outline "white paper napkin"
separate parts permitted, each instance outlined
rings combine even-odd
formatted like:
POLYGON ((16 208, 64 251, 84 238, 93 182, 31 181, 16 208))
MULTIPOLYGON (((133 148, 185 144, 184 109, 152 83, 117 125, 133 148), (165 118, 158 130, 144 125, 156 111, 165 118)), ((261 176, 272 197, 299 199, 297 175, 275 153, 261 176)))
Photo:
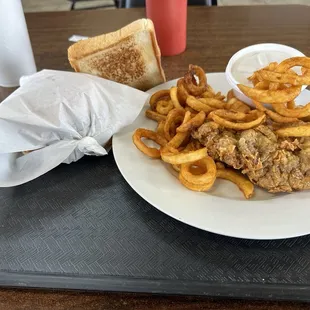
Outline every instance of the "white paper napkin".
POLYGON ((104 145, 111 139, 112 135, 133 122, 140 112, 147 98, 148 94, 133 88, 94 76, 86 74, 49 70, 44 70, 33 75, 22 78, 20 82, 21 87, 0 104, 0 187, 7 187, 21 184, 38 177, 62 163, 70 163, 78 160, 85 155, 93 155, 102 156, 108 154, 104 145), (35 150, 25 155, 16 152, 35 150))

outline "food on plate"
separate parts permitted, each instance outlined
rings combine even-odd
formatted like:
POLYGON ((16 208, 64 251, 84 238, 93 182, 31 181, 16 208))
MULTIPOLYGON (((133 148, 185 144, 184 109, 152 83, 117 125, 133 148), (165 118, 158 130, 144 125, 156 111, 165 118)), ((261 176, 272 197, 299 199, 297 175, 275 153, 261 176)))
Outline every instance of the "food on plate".
MULTIPOLYGON (((272 120, 278 123, 289 123, 296 122, 299 120, 296 118, 290 117, 286 117, 279 114, 273 111, 266 108, 265 108, 263 104, 255 100, 253 100, 253 102, 255 105, 257 109, 257 110, 265 112, 270 118, 272 120)), ((290 109, 293 109, 294 107, 292 104, 290 109)), ((291 102, 293 102, 292 100, 291 102)), ((288 104, 287 105, 288 107, 288 104)))
POLYGON ((215 115, 216 115, 229 120, 242 121, 251 121, 257 118, 258 112, 259 111, 253 110, 248 113, 241 112, 233 110, 232 110, 219 109, 214 111, 208 115, 208 118, 212 120, 212 116, 215 115))
MULTIPOLYGON (((205 98, 200 98, 199 100, 203 103, 207 105, 208 105, 214 109, 221 109, 225 108, 226 103, 222 100, 226 98, 225 97, 222 99, 218 99, 216 98, 217 94, 213 96, 215 97, 213 98, 209 98, 211 97, 205 98)), ((221 94, 218 98, 222 98, 221 94)))
POLYGON ((264 70, 260 70, 258 73, 260 77, 264 80, 271 82, 274 82, 284 84, 289 84, 297 86, 300 85, 306 85, 310 84, 310 75, 305 75, 299 76, 295 74, 289 73, 282 73, 264 70))
POLYGON ((232 92, 233 95, 234 96, 232 90, 230 90, 227 95, 227 101, 225 105, 225 109, 247 113, 251 111, 251 108, 245 103, 241 101, 234 97, 233 97, 232 98, 230 93, 232 92))
POLYGON ((180 102, 184 105, 186 102, 186 100, 189 95, 189 94, 185 88, 184 83, 184 78, 182 78, 177 81, 177 94, 180 102))
POLYGON ((276 134, 281 137, 309 137, 310 135, 310 125, 308 124, 306 125, 301 125, 287 128, 283 128, 276 130, 276 134))
POLYGON ((224 166, 226 165, 221 162, 216 162, 216 165, 217 169, 225 169, 226 167, 224 166))
POLYGON ((290 109, 294 109, 296 105, 294 100, 290 101, 287 103, 287 108, 290 109))
POLYGON ((185 110, 183 109, 172 109, 174 110, 170 111, 165 122, 164 129, 164 136, 169 142, 176 133, 176 128, 182 124, 185 114, 185 110))
POLYGON ((179 100, 178 95, 178 88, 176 87, 171 87, 170 92, 170 97, 175 108, 182 108, 182 106, 179 100))
POLYGON ((166 139, 162 136, 157 133, 147 129, 143 129, 141 128, 136 130, 134 135, 133 136, 133 141, 137 148, 142 152, 152 158, 160 158, 161 156, 160 152, 158 149, 147 146, 141 139, 142 138, 146 138, 155 142, 159 145, 164 147, 167 143, 166 139))
POLYGON ((268 90, 253 88, 246 86, 247 85, 238 84, 239 89, 247 96, 255 100, 266 103, 278 103, 287 102, 292 100, 298 96, 301 90, 301 86, 291 86, 291 87, 279 90, 268 90))
POLYGON ((215 94, 214 98, 223 101, 221 100, 225 100, 226 96, 224 95, 221 94, 223 93, 219 92, 215 94))
POLYGON ((310 57, 292 57, 284 60, 277 66, 275 68, 276 72, 279 72, 284 73, 287 71, 292 72, 288 70, 296 66, 298 66, 302 67, 304 69, 310 69, 310 57))
POLYGON ((193 65, 189 65, 189 71, 185 74, 184 79, 184 84, 185 88, 189 93, 193 95, 198 96, 202 94, 206 91, 207 87, 207 81, 205 73, 203 69, 198 66, 193 65), (196 81, 195 74, 198 78, 198 84, 196 81))
POLYGON ((256 119, 252 121, 239 123, 230 121, 223 118, 217 115, 216 112, 211 112, 210 115, 211 119, 212 119, 217 123, 223 126, 223 127, 232 129, 237 130, 244 130, 252 128, 257 126, 263 122, 264 122, 266 117, 264 113, 262 111, 261 113, 256 119))
POLYGON ((200 148, 202 149, 192 151, 182 152, 178 152, 173 153, 162 151, 161 153, 161 157, 164 162, 175 165, 182 164, 199 160, 207 156, 207 149, 205 148, 200 148))
POLYGON ((164 136, 164 129, 165 121, 160 121, 158 124, 156 131, 159 135, 164 136))
POLYGON ((216 177, 219 178, 228 180, 236 184, 242 192, 247 199, 251 198, 254 192, 254 187, 253 183, 252 183, 240 173, 239 173, 232 169, 222 168, 218 168, 216 173, 216 177))
POLYGON ((169 100, 170 98, 170 91, 168 90, 160 90, 152 95, 149 102, 150 106, 152 110, 156 110, 156 106, 159 101, 162 100, 169 100))
POLYGON ((206 191, 210 189, 213 185, 216 179, 217 172, 215 162, 210 156, 206 156, 201 159, 197 161, 193 162, 187 162, 181 165, 179 177, 180 182, 185 186, 196 191, 206 191))
POLYGON ((204 111, 202 112, 208 113, 214 110, 212 107, 204 103, 200 100, 192 96, 188 96, 186 100, 186 104, 195 111, 199 112, 204 111))
POLYGON ((302 107, 296 108, 294 109, 290 108, 286 108, 285 104, 283 103, 274 103, 273 106, 274 110, 279 114, 283 116, 290 117, 301 118, 305 117, 310 116, 310 103, 302 107))
POLYGON ((159 91, 151 96, 150 108, 145 115, 159 123, 156 132, 163 138, 165 142, 160 143, 160 149, 156 149, 154 158, 160 158, 164 162, 171 165, 178 174, 178 178, 181 184, 193 191, 208 191, 214 186, 216 178, 228 180, 236 184, 247 200, 254 195, 254 184, 272 192, 290 192, 294 190, 310 189, 310 124, 306 120, 310 115, 310 103, 302 107, 295 106, 295 99, 301 91, 301 85, 295 81, 307 81, 298 78, 298 74, 292 71, 294 64, 305 65, 301 70, 303 77, 307 76, 310 67, 307 56, 293 61, 286 60, 279 64, 274 62, 261 70, 285 75, 276 81, 268 74, 259 74, 259 70, 249 77, 253 84, 253 88, 241 84, 240 89, 253 100, 253 106, 248 105, 235 97, 233 91, 228 91, 226 98, 220 92, 216 93, 208 83, 201 67, 190 65, 189 70, 170 90, 159 91), (168 102, 170 110, 166 116, 166 111, 156 108, 161 100, 168 102), (264 104, 271 103, 271 107, 264 104))
POLYGON ((159 114, 166 115, 174 108, 174 106, 171 100, 161 100, 157 102, 156 106, 156 110, 159 114))
POLYGON ((167 120, 166 119, 166 116, 158 113, 159 112, 157 112, 150 110, 146 110, 145 114, 146 116, 147 117, 158 122, 163 121, 167 120))
POLYGON ((205 120, 206 116, 205 112, 202 111, 198 113, 189 120, 187 122, 183 122, 177 129, 177 132, 187 132, 195 128, 197 128, 203 124, 205 120))
POLYGON ((140 19, 116 31, 79 41, 68 48, 68 58, 72 68, 76 71, 95 75, 124 84, 143 90, 151 88, 165 81, 165 75, 161 65, 161 53, 156 38, 153 22, 149 19, 140 19))
MULTIPOLYGON (((174 136, 168 143, 168 145, 174 148, 179 148, 189 137, 190 133, 188 132, 177 132, 174 136)), ((191 118, 191 113, 188 111, 186 111, 184 115, 184 118, 182 124, 187 123, 191 118)), ((164 135, 164 132, 163 133, 164 135)))
POLYGON ((267 125, 261 125, 249 130, 239 131, 230 130, 219 125, 215 126, 211 123, 206 123, 192 133, 193 137, 206 147, 210 156, 216 161, 220 161, 248 176, 251 182, 271 192, 290 192, 293 190, 310 189, 310 179, 308 175, 310 168, 310 136, 298 139, 284 138, 277 136, 277 132, 273 130, 267 125))

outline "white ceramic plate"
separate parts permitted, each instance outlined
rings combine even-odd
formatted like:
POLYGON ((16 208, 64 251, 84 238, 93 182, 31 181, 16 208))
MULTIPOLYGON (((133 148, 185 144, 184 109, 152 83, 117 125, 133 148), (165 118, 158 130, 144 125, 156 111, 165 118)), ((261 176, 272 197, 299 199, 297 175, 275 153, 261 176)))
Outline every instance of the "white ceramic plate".
MULTIPOLYGON (((278 239, 310 234, 310 193, 306 191, 290 194, 271 194, 257 187, 255 195, 251 200, 245 200, 242 194, 234 184, 224 180, 217 180, 212 190, 206 193, 199 193, 188 190, 180 184, 169 168, 161 160, 152 160, 137 150, 132 141, 132 135, 135 129, 140 127, 155 129, 157 123, 144 117, 145 108, 133 124, 113 137, 113 150, 116 162, 123 176, 133 189, 143 198, 155 207, 170 216, 192 226, 208 231, 229 236, 252 239, 278 239)), ((207 74, 208 82, 216 91, 220 91, 226 94, 230 87, 226 80, 224 72, 207 74)), ((152 93, 162 89, 167 89, 176 84, 176 80, 157 86, 148 92, 152 93)), ((304 91, 297 100, 304 103, 310 101, 310 91, 304 91)))

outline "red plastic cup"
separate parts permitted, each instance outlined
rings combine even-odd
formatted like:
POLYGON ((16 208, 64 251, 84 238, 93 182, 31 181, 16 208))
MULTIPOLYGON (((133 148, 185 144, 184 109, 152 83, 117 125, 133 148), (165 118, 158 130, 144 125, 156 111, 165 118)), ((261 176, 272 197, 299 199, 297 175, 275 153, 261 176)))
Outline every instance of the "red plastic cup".
POLYGON ((187 0, 146 0, 146 13, 147 17, 153 21, 155 28, 157 40, 163 56, 169 56, 176 55, 181 53, 185 50, 186 46, 186 35, 187 13, 187 0))

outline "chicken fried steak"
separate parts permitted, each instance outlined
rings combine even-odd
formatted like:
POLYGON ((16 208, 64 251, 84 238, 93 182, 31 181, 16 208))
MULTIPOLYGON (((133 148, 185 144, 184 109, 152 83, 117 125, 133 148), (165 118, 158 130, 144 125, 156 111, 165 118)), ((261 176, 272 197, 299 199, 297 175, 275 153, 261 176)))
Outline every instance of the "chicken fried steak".
POLYGON ((296 138, 280 138, 275 135, 271 128, 265 125, 261 125, 253 129, 241 131, 236 131, 224 128, 213 122, 209 122, 204 124, 192 133, 193 138, 198 139, 200 143, 207 147, 208 153, 215 160, 220 161, 246 174, 253 183, 271 192, 290 192, 294 190, 299 190, 310 189, 310 137, 296 138))

